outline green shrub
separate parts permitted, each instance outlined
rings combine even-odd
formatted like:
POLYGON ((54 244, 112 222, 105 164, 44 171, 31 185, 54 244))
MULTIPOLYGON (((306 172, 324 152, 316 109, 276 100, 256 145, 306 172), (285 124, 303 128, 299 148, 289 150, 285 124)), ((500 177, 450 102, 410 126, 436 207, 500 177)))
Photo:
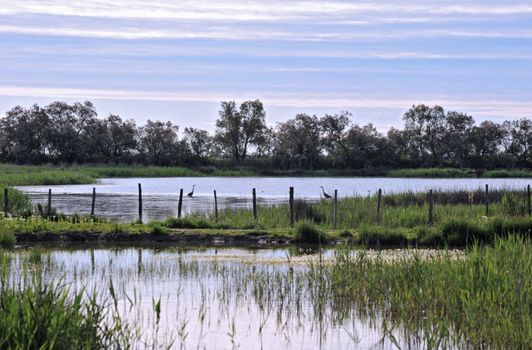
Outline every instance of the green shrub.
POLYGON ((316 226, 309 222, 301 221, 303 222, 299 222, 295 228, 295 238, 298 243, 304 243, 313 244, 326 243, 327 239, 326 235, 316 227, 316 226))
POLYGON ((494 236, 483 226, 473 221, 460 219, 451 219, 442 223, 440 227, 445 243, 452 245, 466 245, 476 241, 481 242, 491 242, 494 236))
POLYGON ((0 247, 9 247, 13 246, 15 242, 15 238, 14 231, 9 228, 3 227, 0 231, 0 247))
POLYGON ((156 224, 152 226, 151 230, 151 234, 156 236, 158 235, 163 236, 161 235, 166 235, 168 234, 168 230, 164 227, 159 224, 156 224))
POLYGON ((187 217, 181 218, 172 218, 168 219, 164 222, 164 226, 171 228, 189 228, 193 229, 200 228, 214 228, 214 225, 205 218, 203 217, 187 217))
POLYGON ((411 243, 412 239, 412 233, 410 230, 402 228, 388 228, 377 226, 362 226, 359 231, 359 239, 362 244, 371 245, 381 245, 402 246, 411 243))

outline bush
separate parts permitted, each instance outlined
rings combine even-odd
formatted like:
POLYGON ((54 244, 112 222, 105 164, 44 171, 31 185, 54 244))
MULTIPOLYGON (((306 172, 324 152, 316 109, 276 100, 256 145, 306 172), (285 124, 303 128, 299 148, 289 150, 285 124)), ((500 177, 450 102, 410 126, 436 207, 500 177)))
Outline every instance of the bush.
POLYGON ((491 242, 494 236, 483 226, 475 222, 467 220, 452 219, 442 223, 440 227, 445 242, 450 245, 465 245, 475 242, 473 241, 484 242, 491 242))
POLYGON ((172 218, 168 219, 164 222, 164 226, 171 228, 189 228, 193 229, 198 228, 214 228, 213 224, 205 218, 201 217, 185 217, 183 218, 172 218))
POLYGON ((298 243, 304 243, 313 244, 326 243, 327 239, 326 235, 315 226, 311 223, 307 222, 301 222, 296 225, 295 231, 295 238, 298 243))
POLYGON ((406 244, 409 244, 412 240, 410 236, 412 235, 408 229, 386 228, 375 226, 365 226, 360 228, 359 233, 360 243, 368 245, 377 245, 381 244, 383 245, 402 246, 406 244))
POLYGON ((151 230, 151 234, 155 236, 160 236, 167 235, 168 233, 167 229, 159 224, 156 224, 152 226, 151 230))
POLYGON ((15 242, 15 238, 14 231, 11 229, 4 227, 3 227, 0 232, 0 247, 9 247, 13 246, 15 242))

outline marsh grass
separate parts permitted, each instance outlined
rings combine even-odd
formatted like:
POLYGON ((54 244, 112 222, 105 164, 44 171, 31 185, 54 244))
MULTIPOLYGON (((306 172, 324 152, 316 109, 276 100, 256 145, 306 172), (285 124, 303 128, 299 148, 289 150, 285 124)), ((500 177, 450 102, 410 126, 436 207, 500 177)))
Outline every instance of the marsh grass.
POLYGON ((328 239, 327 235, 319 229, 313 224, 306 221, 302 221, 297 224, 295 228, 295 239, 298 243, 319 244, 323 244, 327 243, 328 239))
POLYGON ((108 303, 98 303, 95 293, 88 295, 84 291, 74 292, 60 282, 45 282, 38 276, 27 277, 25 281, 9 282, 4 272, 0 280, 0 349, 88 349, 129 348, 134 334, 131 328, 121 321, 120 317, 108 303))
MULTIPOLYGON (((445 250, 432 254, 425 250, 403 250, 373 251, 344 246, 328 261, 312 259, 305 265, 293 265, 289 259, 282 265, 273 265, 253 259, 251 264, 234 257, 234 250, 210 252, 203 249, 187 252, 187 248, 177 247, 166 250, 143 251, 139 249, 100 251, 97 267, 77 263, 46 248, 0 252, 0 261, 3 266, 11 266, 11 273, 28 274, 25 284, 12 283, 3 273, 0 301, 0 339, 12 341, 1 347, 29 347, 22 341, 37 328, 44 348, 61 348, 63 338, 56 344, 47 343, 45 339, 57 339, 50 332, 64 330, 64 339, 79 348, 98 348, 100 343, 112 347, 116 338, 101 337, 97 334, 120 337, 127 334, 132 347, 137 336, 152 327, 163 330, 167 321, 171 338, 176 338, 182 347, 210 347, 212 343, 201 344, 201 337, 223 329, 230 346, 244 340, 264 337, 265 345, 286 336, 285 348, 290 346, 291 336, 297 342, 301 336, 306 348, 319 347, 323 338, 349 335, 342 331, 354 320, 364 325, 364 330, 379 329, 384 347, 396 345, 405 348, 500 348, 525 349, 532 335, 530 294, 532 290, 532 255, 529 238, 511 236, 507 238, 495 238, 493 244, 486 246, 474 243, 464 252, 445 250), (91 298, 92 294, 77 298, 80 293, 61 284, 36 280, 43 270, 65 275, 65 281, 78 281, 78 287, 92 278, 99 287, 108 286, 104 299, 91 298), (123 315, 141 325, 140 333, 128 334, 128 324, 123 322, 123 315), (181 295, 179 291, 160 299, 157 292, 178 287, 192 294, 181 295), (153 314, 145 319, 141 305, 152 305, 153 314), (131 285, 150 289, 124 295, 131 285), (138 257, 137 261, 121 258, 130 257, 133 251, 138 257), (36 327, 36 321, 43 322, 43 329, 36 327), (186 310, 192 301, 194 310, 186 310), (94 324, 100 325, 95 334, 94 324), (65 325, 67 315, 71 321, 65 325)), ((352 340, 347 347, 355 347, 359 338, 353 333, 352 340)), ((215 344, 225 344, 219 336, 215 344)), ((138 343, 139 347, 147 347, 146 343, 138 343)))
POLYGON ((6 229, 4 228, 0 230, 0 248, 4 247, 4 248, 8 247, 12 247, 15 243, 15 235, 13 230, 11 229, 6 229))
POLYGON ((513 237, 507 239, 496 239, 493 246, 480 246, 476 244, 467 252, 466 259, 457 259, 448 254, 440 258, 426 259, 419 255, 390 262, 384 257, 371 260, 363 254, 351 255, 346 251, 339 254, 327 274, 319 278, 330 279, 330 295, 337 310, 341 313, 352 305, 356 305, 361 313, 368 315, 378 313, 384 315, 390 324, 396 322, 402 326, 407 333, 422 335, 427 342, 427 348, 445 348, 459 345, 469 348, 526 348, 532 338, 532 304, 529 299, 532 292, 532 253, 529 239, 513 237))
POLYGON ((220 170, 213 168, 209 168, 193 169, 181 167, 143 166, 116 166, 94 165, 71 166, 51 165, 30 166, 3 164, 0 167, 0 184, 12 186, 37 185, 55 185, 78 184, 86 184, 95 183, 97 178, 130 177, 188 177, 211 176, 252 176, 256 174, 249 170, 242 169, 234 170, 220 170))

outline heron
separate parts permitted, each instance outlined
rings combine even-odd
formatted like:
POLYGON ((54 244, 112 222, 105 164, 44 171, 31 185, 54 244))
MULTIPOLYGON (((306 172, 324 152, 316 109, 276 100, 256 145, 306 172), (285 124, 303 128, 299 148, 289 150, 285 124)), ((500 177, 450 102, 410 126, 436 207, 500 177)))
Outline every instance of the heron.
POLYGON ((192 190, 192 191, 187 194, 187 198, 188 197, 192 198, 194 194, 194 189, 196 185, 193 185, 192 190))
POLYGON ((321 190, 322 189, 324 197, 327 198, 332 198, 332 196, 326 193, 324 190, 323 186, 320 186, 321 190))

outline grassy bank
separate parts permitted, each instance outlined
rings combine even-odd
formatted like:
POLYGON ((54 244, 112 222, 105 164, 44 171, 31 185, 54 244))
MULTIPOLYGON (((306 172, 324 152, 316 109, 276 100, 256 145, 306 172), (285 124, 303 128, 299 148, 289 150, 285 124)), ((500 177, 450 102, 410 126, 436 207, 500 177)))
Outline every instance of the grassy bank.
MULTIPOLYGON (((147 239, 177 241, 186 236, 188 240, 193 240, 195 235, 205 234, 214 239, 221 237, 232 239, 248 240, 252 237, 280 238, 284 241, 314 243, 347 240, 358 244, 400 246, 465 246, 475 242, 492 243, 496 237, 514 235, 529 236, 532 231, 532 219, 529 215, 526 191, 511 191, 499 190, 490 192, 489 201, 489 211, 486 215, 484 192, 480 191, 433 192, 434 203, 432 225, 429 221, 429 207, 425 194, 409 193, 383 195, 379 212, 377 212, 377 196, 344 198, 338 201, 335 227, 332 200, 322 200, 318 202, 295 200, 294 213, 296 222, 301 223, 291 228, 289 205, 259 206, 256 221, 250 209, 237 209, 225 208, 219 212, 218 219, 212 212, 208 214, 193 214, 179 219, 171 218, 163 222, 120 224, 76 216, 68 217, 57 215, 50 217, 20 215, 0 220, 0 243, 8 246, 16 240, 58 240, 58 233, 67 240, 92 240, 147 239)), ((27 196, 19 193, 19 202, 28 206, 27 196)), ((11 198, 17 198, 15 191, 11 198)))
POLYGON ((50 165, 34 166, 26 166, 2 164, 0 168, 0 184, 11 186, 38 185, 88 184, 95 182, 97 178, 127 177, 190 177, 211 176, 244 177, 261 176, 284 177, 376 177, 443 178, 464 178, 481 177, 494 178, 498 177, 509 178, 513 177, 520 178, 532 178, 532 171, 526 170, 496 170, 481 172, 477 172, 471 169, 457 169, 435 168, 387 170, 383 169, 335 170, 318 170, 314 171, 298 170, 289 170, 291 171, 247 168, 219 169, 208 167, 194 169, 179 167, 135 166, 114 166, 94 165, 72 166, 54 166, 50 165))

